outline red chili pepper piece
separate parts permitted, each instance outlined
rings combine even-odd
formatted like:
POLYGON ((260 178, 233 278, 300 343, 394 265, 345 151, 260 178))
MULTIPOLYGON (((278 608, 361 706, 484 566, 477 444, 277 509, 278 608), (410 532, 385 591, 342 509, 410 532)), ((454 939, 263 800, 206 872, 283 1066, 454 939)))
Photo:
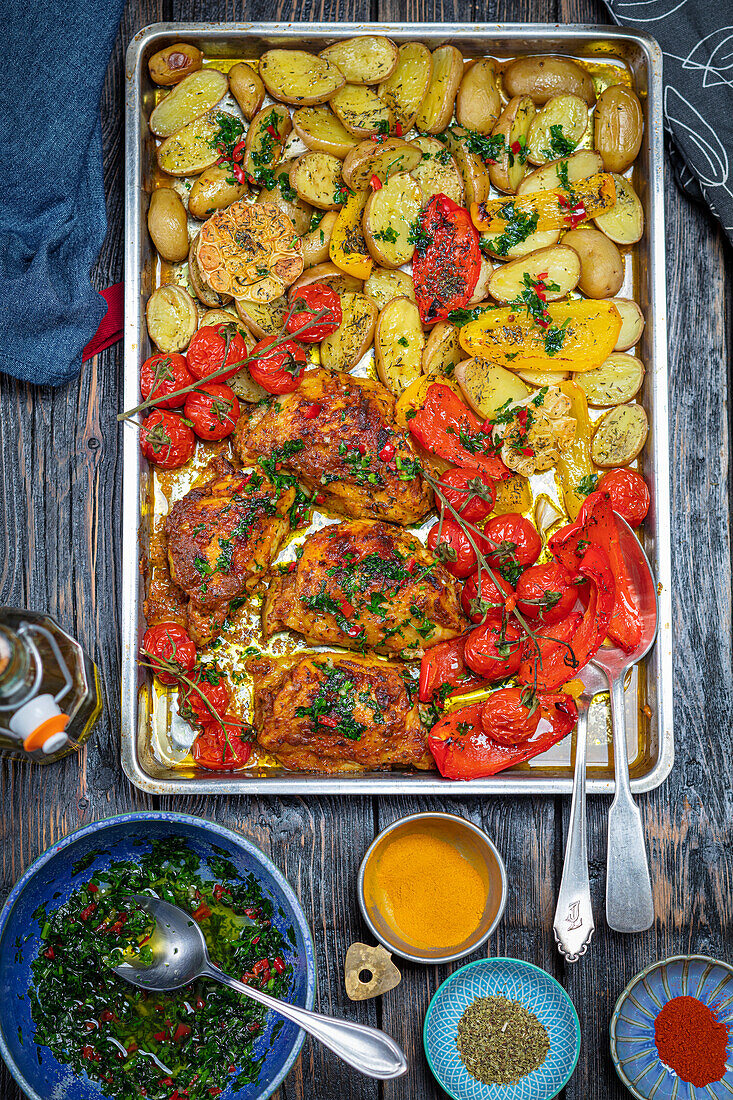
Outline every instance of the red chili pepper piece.
POLYGON ((354 606, 345 599, 340 602, 340 611, 342 615, 346 618, 351 618, 354 613, 354 606))
POLYGON ((279 975, 285 972, 286 967, 283 959, 278 956, 273 961, 273 966, 279 975))
POLYGON ((187 1038, 191 1035, 192 1031, 191 1027, 183 1023, 179 1023, 174 1033, 173 1038, 174 1042, 179 1042, 187 1038))
MULTIPOLYGON (((153 1037, 155 1041, 160 1042, 167 1041, 168 1037, 168 1033, 165 1031, 162 1031, 154 1033, 153 1037)), ((164 1082, 162 1083, 171 1083, 173 1082, 164 1082)))
POLYGON ((489 436, 482 432, 484 423, 474 415, 449 386, 439 383, 434 383, 428 387, 424 404, 409 422, 410 432, 425 450, 459 466, 468 466, 481 471, 494 481, 503 480, 511 476, 512 472, 494 452, 489 436))
POLYGON ((220 900, 224 892, 222 885, 218 883, 214 885, 212 892, 215 900, 220 900))
POLYGON ((401 122, 397 121, 394 127, 394 132, 396 136, 401 137, 403 134, 403 128, 401 122))
POLYGON ((87 891, 93 894, 99 892, 99 887, 95 883, 91 882, 87 885, 87 891))
POLYGON ((382 182, 376 174, 372 174, 370 178, 370 186, 373 192, 382 189, 383 185, 382 182))
POLYGON ((468 304, 476 287, 481 267, 481 256, 478 233, 471 221, 468 211, 441 193, 433 197, 418 218, 420 237, 428 242, 424 246, 418 245, 413 258, 413 279, 416 299, 422 323, 427 326, 448 318, 448 313, 468 304))
POLYGON ((387 443, 381 449, 378 456, 381 460, 386 462, 393 458, 395 454, 395 446, 391 443, 387 443))
POLYGON ((192 912, 192 917, 197 921, 201 921, 207 919, 211 916, 211 910, 205 902, 202 902, 197 909, 192 912))
POLYGON ((44 957, 50 960, 54 960, 55 956, 54 948, 51 945, 44 953, 44 957))
POLYGON ((322 409, 322 405, 318 404, 313 404, 306 406, 302 413, 303 419, 315 419, 320 413, 322 409))
POLYGON ((96 909, 97 905, 93 901, 92 903, 79 913, 79 919, 85 923, 96 909))

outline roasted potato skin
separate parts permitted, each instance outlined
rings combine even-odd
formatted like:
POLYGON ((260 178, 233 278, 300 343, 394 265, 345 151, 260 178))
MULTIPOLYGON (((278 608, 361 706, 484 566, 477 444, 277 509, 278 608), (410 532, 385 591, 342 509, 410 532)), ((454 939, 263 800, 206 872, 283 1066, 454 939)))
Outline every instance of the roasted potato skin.
POLYGON ((571 94, 580 96, 590 107, 597 101, 591 77, 584 69, 571 59, 553 56, 533 56, 520 58, 514 61, 504 70, 503 81, 506 94, 511 97, 528 95, 538 104, 543 105, 552 97, 561 94, 571 94))
POLYGON ((461 206, 465 205, 465 195, 463 178, 452 155, 442 142, 430 135, 420 134, 412 138, 411 144, 423 154, 422 158, 411 172, 412 178, 416 180, 421 187, 423 198, 423 204, 427 204, 434 195, 442 193, 461 206))
POLYGON ((526 163, 519 157, 510 156, 510 147, 515 140, 526 138, 537 111, 533 101, 529 96, 515 96, 509 102, 499 117, 492 131, 492 136, 503 136, 506 150, 497 162, 489 166, 490 179, 495 188, 506 193, 515 193, 526 173, 526 163))
POLYGON ((422 205, 422 192, 418 183, 409 176, 404 174, 391 177, 385 186, 369 195, 364 208, 363 231, 368 250, 376 262, 385 268, 398 268, 412 259, 415 246, 409 239, 410 228, 417 218, 422 205))
POLYGON ((349 152, 344 160, 342 171, 344 183, 353 190, 361 190, 368 187, 372 176, 376 175, 383 184, 391 174, 411 171, 419 164, 422 157, 422 150, 400 138, 394 137, 380 141, 370 138, 359 143, 349 152))
POLYGON ((415 301, 414 287, 411 275, 398 269, 386 269, 378 267, 374 269, 364 284, 364 292, 375 304, 380 311, 392 300, 399 297, 407 298, 411 301, 415 301))
POLYGON ((186 43, 177 43, 161 50, 152 55, 148 62, 148 68, 152 80, 160 86, 173 86, 192 73, 201 69, 203 56, 202 52, 194 46, 186 43))
POLYGON ((480 357, 475 357, 461 362, 455 367, 455 377, 466 400, 475 413, 485 418, 493 416, 507 401, 517 402, 528 396, 531 391, 513 372, 480 357))
POLYGON ((395 69, 385 81, 381 82, 378 88, 378 95, 390 109, 396 121, 401 124, 403 135, 407 133, 413 126, 429 85, 432 71, 432 56, 426 46, 416 42, 409 42, 400 46, 398 62, 395 69))
POLYGON ((561 169, 571 184, 590 177, 603 171, 603 161, 599 154, 586 148, 538 167, 523 177, 516 194, 521 195, 560 188, 564 183, 560 175, 561 169))
POLYGON ((614 349, 615 352, 626 351, 635 346, 641 338, 645 327, 645 321, 643 313, 639 305, 631 299, 614 298, 614 303, 622 319, 622 327, 614 349))
POLYGON ((471 150, 469 136, 463 127, 453 126, 446 131, 446 142, 464 182, 466 205, 483 202, 488 196, 490 192, 490 177, 485 165, 480 156, 471 150))
POLYGON ((449 123, 453 115, 455 101, 463 73, 463 60, 459 50, 452 45, 443 45, 432 52, 432 70, 430 82, 415 120, 417 130, 424 133, 441 133, 449 123))
POLYGON ((255 68, 245 62, 239 62, 230 69, 228 74, 230 90, 246 119, 250 122, 261 108, 265 94, 265 88, 264 84, 255 68))
POLYGON ((422 360, 425 341, 417 305, 407 297, 397 297, 388 302, 379 314, 374 337, 377 373, 383 384, 398 398, 422 373, 422 360))
POLYGON ((297 109, 293 114, 293 128, 308 149, 329 153, 342 160, 357 144, 357 138, 348 131, 328 106, 316 106, 297 109))
POLYGON ((149 126, 152 133, 159 138, 167 138, 191 122, 210 111, 227 94, 228 82, 224 74, 214 69, 195 71, 174 86, 165 98, 159 102, 150 115, 149 126))
POLYGON ((622 286, 624 278, 624 263, 618 248, 602 233, 598 230, 587 228, 579 228, 564 234, 563 244, 571 248, 578 254, 580 261, 580 275, 577 286, 588 298, 603 299, 614 297, 622 286))
POLYGON ((186 212, 182 200, 172 188, 163 187, 155 190, 151 197, 147 217, 148 230, 154 245, 162 258, 170 262, 180 262, 186 258, 189 250, 186 212))
POLYGON ((224 208, 247 194, 247 185, 238 183, 231 175, 228 167, 223 165, 210 167, 202 173, 194 183, 189 194, 188 211, 199 220, 204 220, 217 210, 224 208))
POLYGON ((272 49, 265 52, 260 59, 259 74, 267 90, 273 98, 282 102, 299 106, 319 105, 330 100, 336 91, 344 86, 345 82, 343 75, 337 67, 326 58, 302 50, 272 49), (304 73, 311 74, 306 78, 302 77, 304 73))
POLYGON ((591 458, 596 465, 602 468, 616 468, 626 466, 635 459, 642 450, 648 436, 649 426, 646 414, 642 406, 637 404, 614 406, 597 422, 591 444, 591 458))
POLYGON ((604 90, 599 96, 594 115, 594 148, 602 156, 605 169, 615 173, 623 173, 632 164, 639 152, 643 136, 644 123, 641 102, 632 90, 622 85, 612 85, 604 90))
POLYGON ((289 288, 288 294, 291 301, 296 292, 303 287, 315 282, 321 282, 330 287, 340 296, 349 293, 360 293, 363 286, 363 280, 341 270, 333 262, 324 262, 311 268, 306 272, 289 288))
POLYGON ((389 77, 397 65, 399 54, 397 46, 388 37, 380 36, 360 36, 334 43, 321 51, 320 55, 336 65, 349 83, 366 85, 379 83, 389 77))
POLYGON ((304 261, 304 270, 306 271, 318 265, 327 263, 329 258, 329 250, 331 235, 338 216, 337 210, 325 212, 319 224, 313 229, 303 234, 301 238, 304 261))
POLYGON ((620 245, 632 245, 642 238, 644 227, 644 211, 640 200, 629 180, 615 173, 614 180, 616 188, 616 203, 602 214, 598 214, 594 219, 596 225, 610 240, 620 245))
POLYGON ((350 370, 355 367, 372 344, 378 313, 377 308, 373 301, 360 292, 346 292, 341 296, 342 314, 342 322, 337 331, 321 342, 321 365, 328 370, 350 370))
POLYGON ((388 132, 393 131, 395 126, 394 116, 389 106, 382 101, 372 89, 361 85, 346 84, 331 97, 331 107, 347 131, 363 139, 377 131, 380 126, 386 125, 388 132))
POLYGON ((458 90, 455 107, 456 119, 459 125, 482 133, 490 134, 501 113, 502 105, 497 79, 495 63, 491 59, 485 58, 478 60, 465 71, 458 90))
POLYGON ((588 123, 587 106, 581 97, 569 94, 552 97, 541 109, 532 121, 527 138, 528 158, 532 164, 543 165, 557 158, 557 152, 563 150, 554 151, 550 135, 552 129, 559 124, 562 128, 563 137, 572 143, 574 149, 587 131, 588 123))
POLYGON ((548 273, 546 280, 548 284, 558 286, 556 290, 547 289, 544 294, 547 301, 559 300, 576 287, 580 276, 580 258, 573 248, 562 244, 558 244, 532 252, 497 268, 492 275, 488 285, 488 292, 496 301, 507 303, 516 300, 521 294, 524 288, 524 275, 528 274, 534 281, 543 271, 548 273))
POLYGON ((344 184, 341 175, 341 161, 332 155, 324 152, 310 150, 293 162, 289 175, 290 184, 297 193, 301 200, 321 210, 335 210, 343 204, 341 193, 344 184))
POLYGON ((586 394, 588 404, 592 407, 602 408, 611 407, 631 401, 641 388, 645 374, 643 362, 637 357, 614 351, 600 367, 592 371, 578 374, 575 381, 586 394))
POLYGON ((181 286, 168 284, 158 288, 151 294, 146 306, 146 318, 149 336, 160 351, 165 353, 182 352, 188 345, 198 325, 198 313, 194 300, 181 286))
POLYGON ((273 203, 289 217, 293 224, 296 234, 301 235, 308 231, 312 212, 311 206, 297 195, 290 185, 289 174, 295 161, 290 159, 280 162, 273 171, 274 184, 272 188, 262 188, 257 201, 264 203, 273 203))

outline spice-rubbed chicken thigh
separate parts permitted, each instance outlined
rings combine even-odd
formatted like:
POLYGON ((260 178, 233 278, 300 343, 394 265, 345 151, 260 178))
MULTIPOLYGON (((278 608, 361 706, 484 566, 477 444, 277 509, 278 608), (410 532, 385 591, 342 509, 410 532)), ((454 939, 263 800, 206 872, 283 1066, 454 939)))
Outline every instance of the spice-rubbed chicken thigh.
POLYGON ((301 633, 310 644, 332 644, 364 652, 368 649, 387 655, 399 655, 408 659, 421 656, 426 647, 458 636, 467 626, 461 610, 458 583, 414 536, 397 527, 373 520, 360 520, 326 526, 305 539, 300 557, 291 570, 272 579, 263 606, 263 631, 265 638, 286 627, 301 633))
POLYGON ((346 516, 378 518, 406 525, 423 518, 432 507, 432 492, 419 471, 409 439, 395 422, 395 400, 381 384, 370 379, 353 378, 347 374, 315 369, 304 373, 298 389, 239 417, 233 444, 245 467, 264 457, 293 472, 319 502, 346 516))
POLYGON ((289 769, 311 772, 354 772, 398 767, 433 768, 417 706, 417 682, 412 679, 408 666, 334 652, 275 658, 252 658, 247 666, 254 683, 254 725, 260 745, 289 769))
POLYGON ((172 580, 189 595, 186 609, 189 634, 197 645, 206 645, 225 621, 232 600, 243 595, 260 583, 289 530, 288 511, 296 497, 294 487, 276 489, 260 470, 238 471, 220 456, 208 468, 215 475, 207 482, 194 488, 173 506, 165 524, 172 580))

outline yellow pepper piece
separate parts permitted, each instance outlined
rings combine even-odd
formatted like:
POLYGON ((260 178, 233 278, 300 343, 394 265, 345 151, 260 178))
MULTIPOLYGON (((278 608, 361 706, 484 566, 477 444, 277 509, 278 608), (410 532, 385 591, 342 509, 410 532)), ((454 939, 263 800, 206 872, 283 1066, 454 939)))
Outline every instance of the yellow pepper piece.
POLYGON ((561 188, 533 193, 513 198, 491 200, 471 205, 471 217, 474 224, 479 230, 486 232, 493 238, 500 238, 513 220, 522 215, 530 217, 537 215, 536 231, 544 231, 552 229, 568 229, 610 209, 616 203, 616 185, 611 173, 598 173, 574 184, 571 193, 561 188))
POLYGON ((515 513, 525 514, 529 512, 532 504, 532 494, 529 481, 520 475, 515 475, 507 479, 495 482, 496 496, 494 511, 498 514, 515 513))
POLYGON ((329 248, 330 260, 341 270, 357 278, 366 280, 372 272, 374 261, 368 251, 362 232, 362 219, 365 206, 371 192, 367 189, 350 193, 340 211, 332 231, 329 248))
POLYGON ((596 468, 592 461, 590 448, 593 426, 589 416, 586 396, 583 390, 573 381, 564 381, 559 384, 559 388, 569 399, 571 403, 570 415, 576 420, 576 433, 575 440, 570 449, 560 454, 556 464, 562 487, 565 507, 571 520, 575 520, 585 499, 587 494, 579 490, 578 486, 585 479, 596 473, 596 468))

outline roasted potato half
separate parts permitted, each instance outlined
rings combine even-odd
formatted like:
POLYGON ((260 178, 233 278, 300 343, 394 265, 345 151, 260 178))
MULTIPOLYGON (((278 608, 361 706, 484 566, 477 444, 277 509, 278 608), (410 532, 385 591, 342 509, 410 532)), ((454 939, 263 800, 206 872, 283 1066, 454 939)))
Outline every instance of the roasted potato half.
POLYGON ((293 127, 307 148, 327 153, 342 159, 357 145, 357 138, 347 130, 329 107, 325 106, 303 107, 293 113, 293 127))
POLYGON ((368 188, 372 177, 376 176, 383 184, 391 175, 413 171, 422 159, 422 151, 413 143, 409 143, 400 138, 393 137, 378 142, 374 139, 369 139, 360 143, 348 153, 343 163, 342 172, 344 183, 353 190, 360 190, 368 188))
POLYGON ((470 133, 460 126, 452 126, 445 133, 447 146, 463 179, 466 205, 483 202, 488 196, 490 191, 490 181, 489 174, 481 157, 474 151, 470 133))
POLYGON ((478 278, 472 295, 467 304, 470 307, 483 303, 487 300, 489 284, 494 271, 494 267, 490 259, 482 253, 480 261, 480 268, 478 278))
POLYGON ((378 311, 373 301, 361 293, 348 292, 341 295, 342 321, 336 332, 322 341, 320 347, 321 364, 325 369, 335 371, 348 371, 355 367, 369 349, 373 340, 378 311))
POLYGON ((617 294, 624 281, 624 266, 623 259, 617 247, 601 231, 591 228, 580 228, 568 231, 563 238, 563 245, 575 251, 580 259, 580 276, 578 282, 579 289, 588 297, 596 299, 610 298, 617 294))
POLYGON ((330 287, 341 297, 347 293, 361 293, 363 286, 362 280, 342 271, 332 263, 328 262, 313 267, 301 276, 289 289, 289 296, 291 301, 296 292, 304 286, 316 282, 323 283, 330 287))
POLYGON ((296 161, 291 158, 280 163, 273 171, 273 186, 269 188, 263 188, 257 200, 262 203, 268 202, 274 204, 289 217, 297 234, 302 236, 309 230, 312 214, 312 206, 301 197, 291 184, 290 173, 296 161))
POLYGON ((160 86, 169 86, 177 84, 186 77, 201 69, 203 56, 202 52, 194 46, 186 43, 177 43, 161 50, 152 55, 147 63, 151 79, 160 86))
POLYGON ((422 359, 425 341, 418 309, 415 303, 406 297, 398 297, 390 301, 380 312, 374 338, 377 373, 383 384, 398 398, 422 373, 422 359))
POLYGON ((558 229, 548 229, 531 231, 523 240, 518 240, 504 251, 504 244, 501 239, 486 233, 480 235, 482 249, 499 259, 506 260, 513 260, 522 258, 538 250, 548 248, 557 244, 562 231, 558 229))
POLYGON ((417 135, 410 143, 420 151, 422 158, 410 174, 420 185, 423 197, 423 205, 427 204, 434 195, 443 193, 459 205, 463 205, 465 200, 463 178, 451 153, 440 140, 429 135, 417 135))
POLYGON ((364 284, 364 292, 375 304, 380 311, 391 301, 396 298, 405 298, 415 302, 415 294, 412 276, 403 271, 375 268, 364 284))
POLYGON ((644 409, 638 404, 625 404, 614 407, 598 421, 591 443, 591 458, 596 465, 603 468, 614 468, 626 466, 636 458, 643 448, 647 438, 649 429, 648 420, 644 409))
POLYGON ((552 97, 533 119, 527 138, 528 161, 535 164, 544 164, 572 153, 588 129, 588 111, 586 102, 578 96, 568 94, 552 97))
POLYGON ((329 249, 332 231, 338 216, 337 211, 327 211, 315 227, 302 235, 301 239, 304 262, 304 271, 321 264, 327 263, 329 256, 329 249))
POLYGON ((240 320, 235 313, 223 308, 213 308, 208 310, 200 317, 198 327, 211 326, 224 323, 235 323, 242 334, 248 347, 253 346, 255 341, 253 336, 240 320))
POLYGON ((148 230, 155 247, 162 258, 170 262, 179 262, 185 259, 189 250, 186 210, 180 197, 172 188, 163 187, 155 190, 151 197, 147 217, 148 230))
POLYGON ((285 319, 288 311, 288 299, 283 295, 267 303, 254 302, 241 300, 235 300, 235 306, 238 314, 245 327, 250 331, 257 340, 280 335, 283 331, 285 319))
POLYGON ((561 381, 570 379, 570 371, 556 372, 552 372, 529 370, 520 370, 515 373, 528 385, 534 388, 540 388, 550 385, 554 385, 561 381))
POLYGON ((596 100, 593 82, 588 72, 575 62, 566 58, 551 56, 522 57, 511 63, 504 72, 503 79, 504 87, 508 96, 529 96, 537 103, 542 105, 558 95, 570 94, 583 99, 587 106, 592 106, 596 100))
POLYGON ((612 85, 604 90, 599 97, 594 114, 594 147, 602 158, 606 170, 616 173, 622 173, 633 163, 640 149, 643 135, 643 113, 640 100, 632 90, 622 85, 612 85))
POLYGON ((261 108, 265 94, 265 87, 255 67, 245 62, 238 62, 228 72, 230 90, 246 119, 250 122, 261 108))
POLYGON ((463 354, 459 341, 456 327, 448 322, 438 322, 431 330, 425 342, 422 361, 422 373, 437 378, 452 378, 463 354))
POLYGON ((616 202, 609 210, 594 219, 597 226, 611 241, 621 245, 630 245, 640 240, 644 229, 644 214, 642 204, 631 183, 623 177, 614 173, 613 177, 616 185, 616 202))
POLYGON ((455 377, 467 402, 474 412, 485 419, 491 418, 508 401, 519 402, 532 392, 514 373, 479 357, 475 357, 458 363, 455 369, 455 377))
POLYGON ((321 104, 330 100, 336 91, 344 86, 345 80, 339 68, 326 58, 300 50, 272 49, 262 55, 259 65, 259 74, 267 90, 273 98, 282 102, 299 106, 307 106, 321 104))
POLYGON ((251 121, 247 135, 243 165, 246 174, 256 179, 261 170, 272 168, 280 158, 284 144, 292 129, 290 114, 285 106, 277 104, 262 108, 251 121))
POLYGON ((388 38, 381 36, 360 36, 332 44, 321 51, 320 56, 335 64, 350 84, 367 85, 377 84, 387 79, 397 66, 399 54, 397 46, 388 38))
POLYGON ((458 90, 455 106, 456 120, 460 126, 485 134, 490 134, 501 113, 502 103, 498 85, 495 62, 485 57, 478 60, 465 71, 458 90))
POLYGON ((372 89, 361 85, 346 84, 331 98, 330 106, 347 131, 362 138, 377 132, 391 132, 394 128, 394 117, 391 110, 377 95, 372 89))
POLYGON ((619 351, 625 351, 635 346, 640 340, 644 330, 645 322, 642 311, 638 304, 630 299, 614 298, 613 301, 622 319, 622 326, 614 350, 619 351))
POLYGON ((401 174, 392 177, 382 188, 371 193, 367 199, 364 210, 363 225, 364 239, 373 258, 383 267, 397 268, 408 262, 413 256, 415 245, 410 241, 412 227, 422 207, 422 192, 418 183, 409 175, 401 174))
POLYGON ((407 133, 413 126, 429 85, 432 71, 432 57, 430 51, 422 44, 412 42, 400 46, 397 65, 388 78, 379 84, 378 95, 388 107, 396 122, 400 123, 403 134, 407 133))
POLYGON ((151 340, 161 352, 168 353, 185 351, 198 325, 198 313, 194 300, 182 287, 175 285, 165 285, 154 290, 146 304, 146 317, 148 332, 151 340))
POLYGON ((341 174, 342 161, 330 154, 318 151, 309 151, 294 161, 289 176, 291 186, 297 193, 300 199, 314 207, 324 210, 335 210, 342 205, 343 182, 341 174))
POLYGON ((219 156, 215 143, 215 138, 220 129, 220 123, 225 113, 214 110, 198 118, 164 140, 156 151, 159 168, 168 175, 177 176, 188 176, 195 175, 214 165, 219 156))
POLYGON ((569 156, 553 161, 525 175, 518 187, 517 194, 522 195, 539 191, 559 189, 591 177, 603 171, 603 163, 600 155, 590 150, 581 150, 569 156))
POLYGON ((150 129, 156 137, 167 138, 209 111, 221 100, 228 90, 227 77, 221 72, 211 68, 194 72, 175 85, 172 90, 152 111, 149 122, 150 129))
POLYGON ((415 127, 420 131, 426 133, 441 133, 452 120, 456 98, 463 74, 463 59, 459 49, 450 45, 442 45, 432 52, 432 70, 429 84, 415 119, 415 127))
POLYGON ((581 269, 580 258, 573 248, 560 244, 537 250, 501 266, 494 271, 488 285, 488 292, 495 300, 504 303, 516 301, 527 288, 527 283, 536 284, 540 275, 545 273, 543 290, 546 300, 553 301, 563 298, 577 286, 581 269))
POLYGON ((232 175, 229 166, 224 165, 220 166, 215 165, 207 169, 194 181, 189 194, 188 209, 192 216, 200 220, 206 219, 217 210, 220 210, 246 195, 248 190, 246 183, 239 183, 232 175))
POLYGON ((369 190, 365 190, 351 192, 339 212, 331 234, 329 249, 330 260, 342 271, 362 281, 369 277, 374 263, 367 246, 362 227, 364 210, 370 194, 369 190))
POLYGON ((576 377, 576 383, 584 390, 589 405, 600 408, 624 404, 632 400, 640 390, 643 383, 645 371, 642 361, 636 357, 620 353, 614 353, 599 367, 586 373, 579 373, 576 377))
POLYGON ((219 308, 223 305, 224 297, 211 288, 205 281, 200 271, 196 255, 199 236, 198 232, 191 242, 188 257, 188 280, 196 298, 212 311, 225 312, 219 308))
POLYGON ((527 96, 517 96, 511 99, 501 114, 492 131, 492 136, 504 138, 503 153, 497 161, 489 166, 490 180, 497 189, 506 193, 515 193, 526 173, 526 146, 528 133, 536 114, 536 108, 531 98, 527 96), (518 144, 524 148, 524 153, 514 154, 511 149, 518 144))

